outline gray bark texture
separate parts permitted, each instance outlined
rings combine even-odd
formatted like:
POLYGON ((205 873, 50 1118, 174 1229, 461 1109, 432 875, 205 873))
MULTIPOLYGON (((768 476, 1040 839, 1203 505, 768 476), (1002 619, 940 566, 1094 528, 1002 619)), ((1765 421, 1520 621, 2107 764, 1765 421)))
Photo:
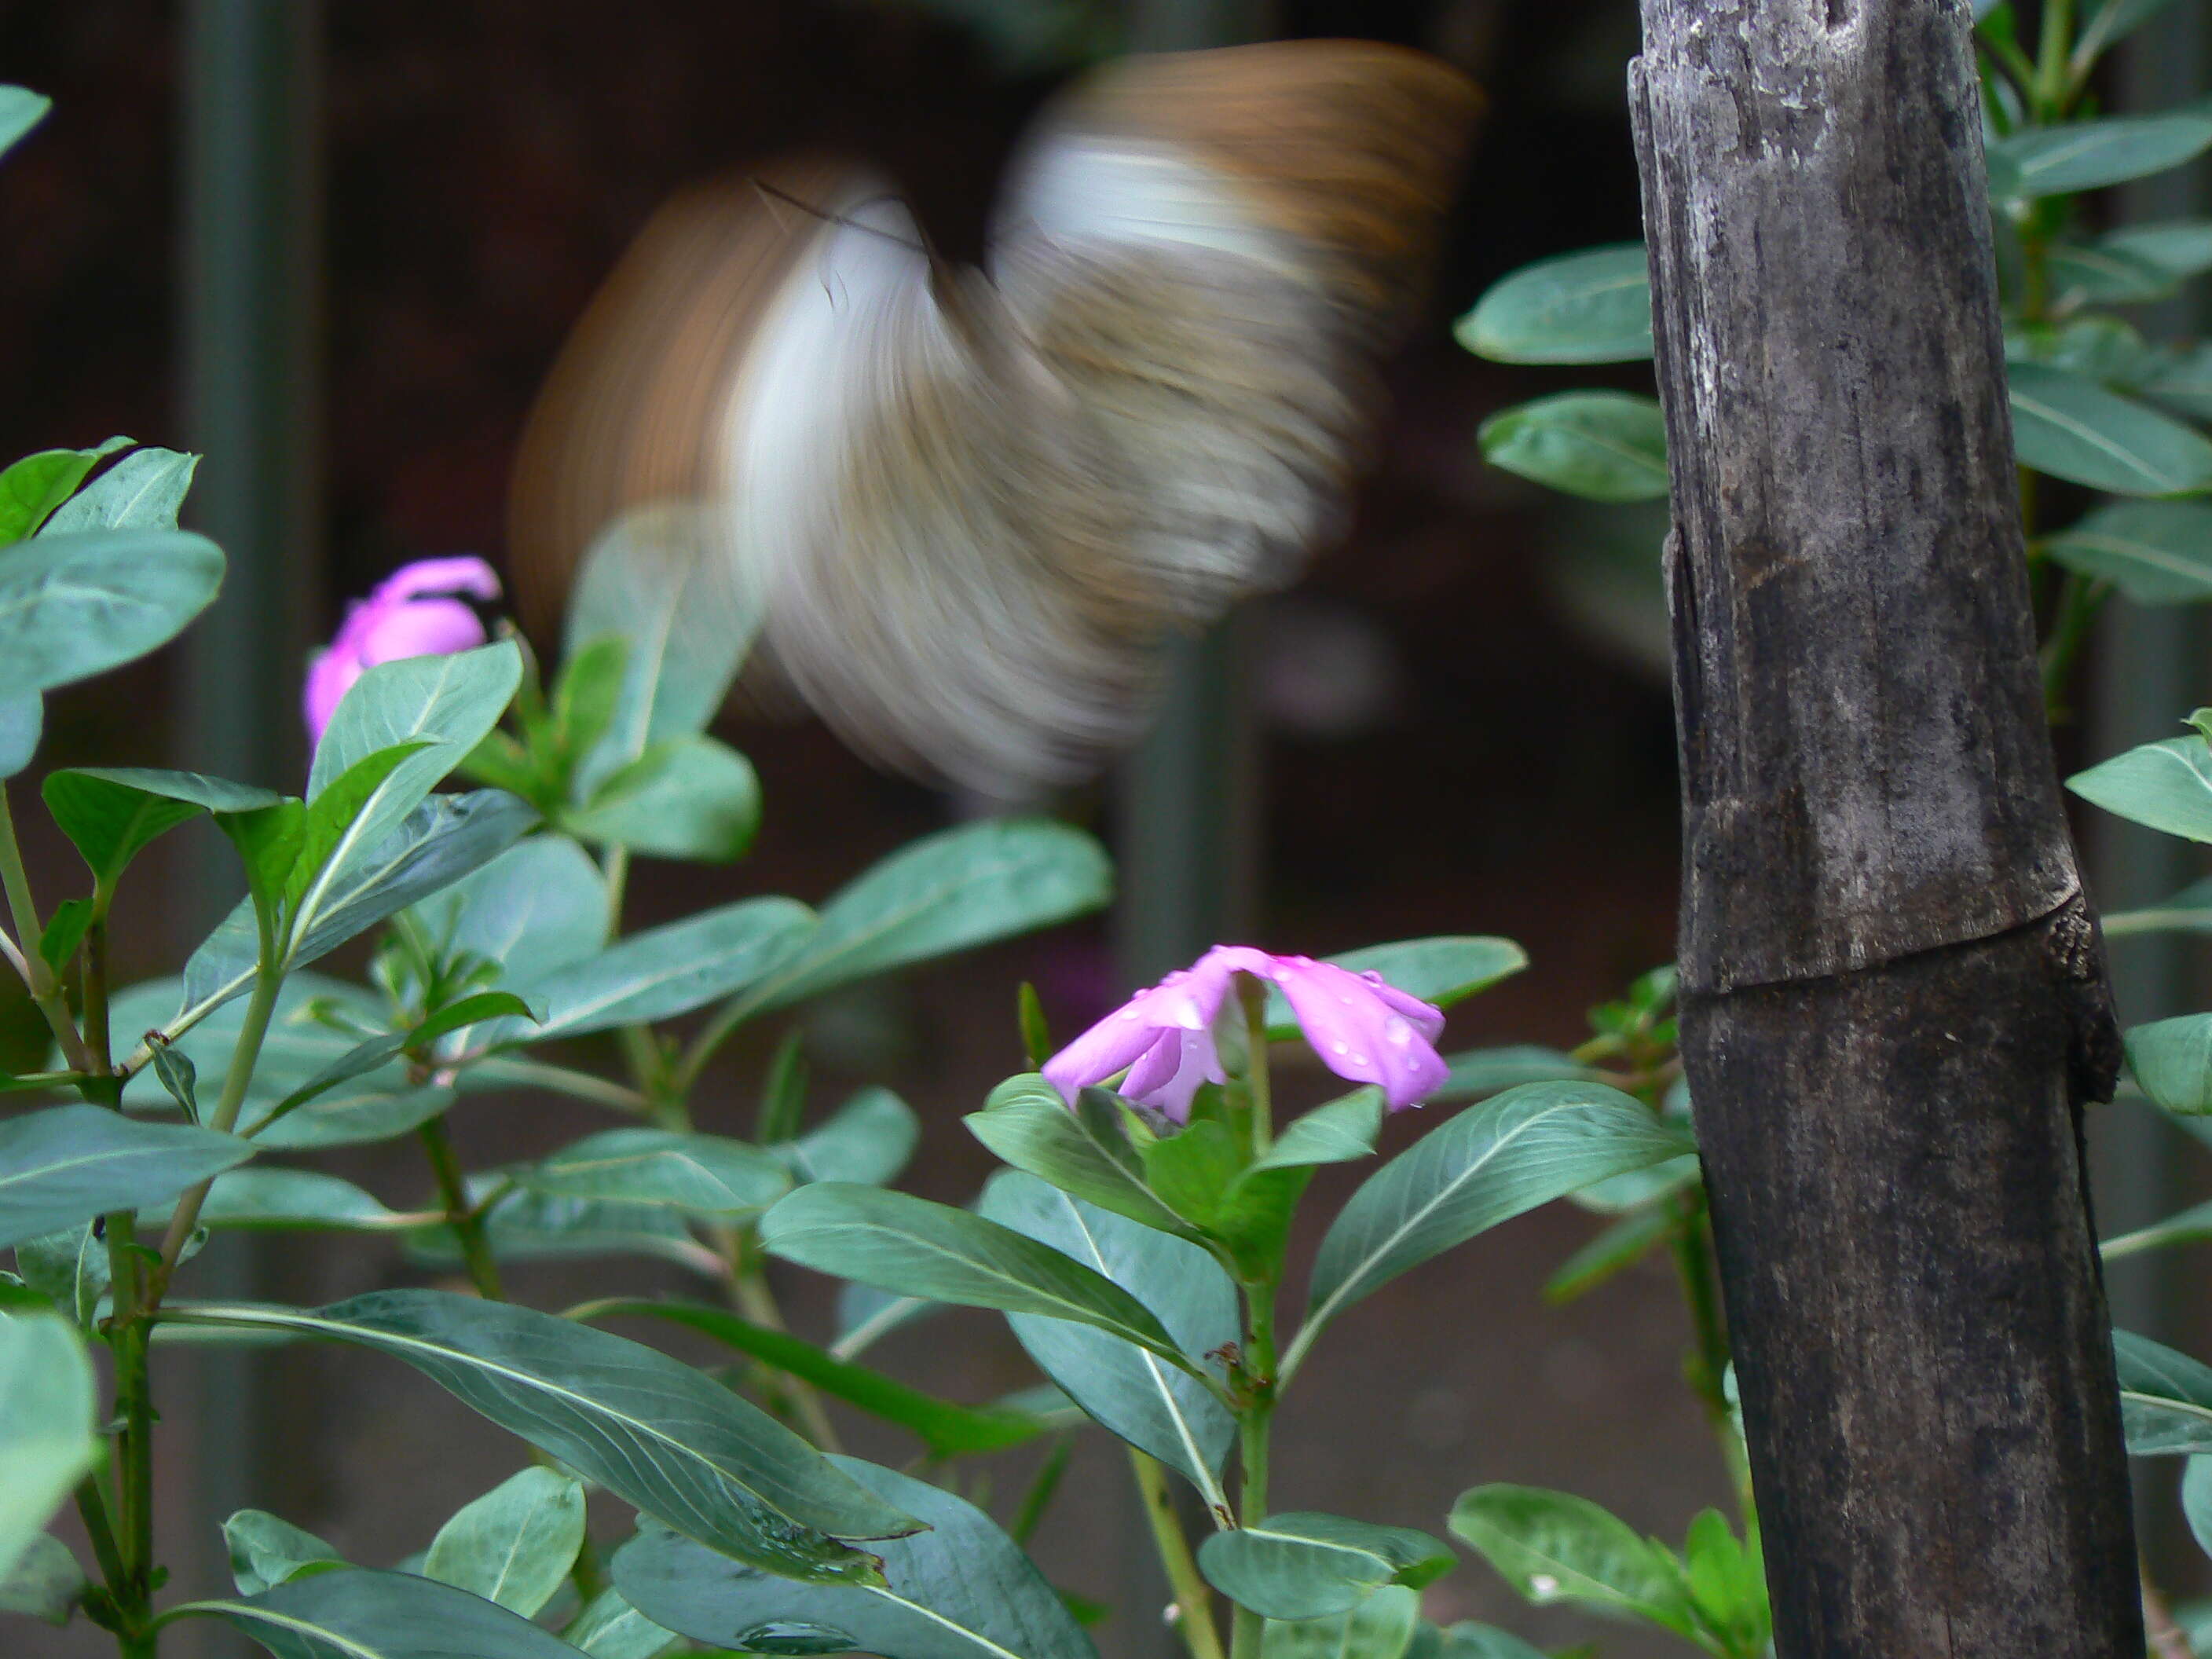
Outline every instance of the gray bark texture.
POLYGON ((2109 1328, 2081 1163, 2080 1107, 2110 1095, 2118 1055, 2097 923, 2079 884, 2041 705, 2014 470, 1968 14, 1959 0, 1643 0, 1645 50, 1632 72, 1676 523, 1668 556, 1685 805, 1681 1045, 1703 1150, 1782 1656, 2139 1659, 2143 1638, 2109 1328))

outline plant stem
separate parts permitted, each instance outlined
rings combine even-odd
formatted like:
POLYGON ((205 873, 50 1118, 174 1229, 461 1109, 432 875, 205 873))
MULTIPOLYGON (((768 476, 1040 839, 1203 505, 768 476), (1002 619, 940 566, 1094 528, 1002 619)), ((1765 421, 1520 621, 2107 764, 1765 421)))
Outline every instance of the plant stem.
POLYGON ((479 1295, 489 1301, 505 1301, 503 1285, 495 1257, 489 1244, 483 1214, 469 1200, 463 1175, 441 1114, 418 1126, 417 1133, 428 1156, 449 1225, 456 1236, 466 1270, 479 1295))
POLYGON ((1695 1346, 1688 1367, 1690 1382, 1717 1435, 1744 1513, 1750 1513, 1751 1498, 1748 1473, 1726 1394, 1723 1377, 1731 1358, 1717 1288, 1710 1221, 1702 1190, 1694 1188, 1675 1200, 1677 1220, 1671 1246, 1685 1303, 1692 1323, 1695 1346))
MULTIPOLYGON (((1243 1358, 1249 1393, 1239 1415, 1242 1476, 1238 1501, 1240 1521, 1249 1526, 1268 1514, 1272 1415, 1275 1402, 1276 1376, 1274 1326, 1275 1277, 1264 1282, 1245 1285, 1246 1339, 1243 1358)), ((1233 1611, 1231 1659, 1257 1659, 1265 1623, 1261 1615, 1238 1604, 1233 1611)), ((1264 1060, 1254 1069, 1264 1070, 1264 1060)))
POLYGON ((2045 703, 2048 718, 2055 724, 2067 717, 2065 694, 2076 659, 2094 621, 2109 592, 2109 585, 2069 572, 2061 582, 2050 634, 2040 653, 2045 703))
POLYGON ((1210 1589, 1199 1571, 1159 1462, 1132 1447, 1128 1449, 1129 1461, 1152 1535, 1174 1595, 1178 1613, 1177 1629, 1192 1659, 1224 1659, 1212 1612, 1210 1589))
POLYGON ((77 1486, 75 1494, 76 1504, 103 1578, 112 1592, 123 1583, 126 1576, 109 1517, 107 1502, 98 1476, 88 1474, 77 1486))
MULTIPOLYGON (((777 1333, 786 1330, 778 1304, 763 1271, 757 1266, 738 1230, 731 1229, 725 1255, 730 1265, 729 1280, 731 1297, 738 1312, 754 1323, 777 1333)), ((776 1382, 819 1450, 834 1453, 842 1450, 839 1439, 817 1392, 802 1379, 784 1373, 776 1382)))
POLYGON ((2037 62, 2036 103, 2038 115, 2046 123, 2063 118, 2070 83, 2069 69, 2073 42, 2073 0, 2045 0, 2037 62))
POLYGON ((629 1113, 643 1115, 650 1105, 643 1093, 617 1082, 567 1066, 512 1056, 500 1056, 479 1061, 472 1069, 478 1079, 541 1088, 629 1113))
POLYGON ((53 1033, 70 1069, 88 1073, 92 1069, 88 1054, 52 971, 40 951, 42 932, 16 835, 6 788, 0 786, 0 882, 20 948, 21 970, 34 1003, 53 1033))
POLYGON ((1265 1018, 1266 988, 1258 979, 1239 974, 1240 1000, 1245 1021, 1247 1036, 1246 1084, 1249 1095, 1253 1153, 1255 1157, 1267 1151, 1272 1143, 1271 1091, 1265 1018))
POLYGON ((155 1642, 149 1626, 155 1565, 152 1516, 151 1406, 146 1302, 142 1291, 133 1212, 118 1211, 105 1218, 104 1228, 109 1255, 113 1312, 104 1330, 112 1358, 115 1417, 119 1420, 114 1450, 117 1529, 110 1545, 118 1571, 107 1586, 123 1626, 118 1642, 125 1659, 152 1654, 155 1642))

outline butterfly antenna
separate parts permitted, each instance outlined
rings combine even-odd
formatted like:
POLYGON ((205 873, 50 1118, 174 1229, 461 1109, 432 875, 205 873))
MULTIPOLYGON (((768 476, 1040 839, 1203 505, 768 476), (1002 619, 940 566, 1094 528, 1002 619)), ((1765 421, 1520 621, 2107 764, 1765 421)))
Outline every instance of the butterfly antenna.
MULTIPOLYGON (((755 178, 750 180, 756 191, 766 198, 785 204, 817 220, 875 236, 907 250, 930 257, 930 249, 920 238, 910 238, 866 222, 846 214, 833 212, 806 201, 764 179, 755 178)), ((880 201, 896 201, 896 197, 888 193, 863 201, 861 207, 871 206, 880 201)))

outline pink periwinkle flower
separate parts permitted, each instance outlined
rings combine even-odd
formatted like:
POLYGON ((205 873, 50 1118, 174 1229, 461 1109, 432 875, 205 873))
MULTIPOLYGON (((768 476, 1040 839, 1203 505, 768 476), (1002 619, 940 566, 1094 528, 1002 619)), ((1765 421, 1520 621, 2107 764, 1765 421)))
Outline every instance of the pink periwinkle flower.
POLYGON ((1328 1069, 1351 1080, 1380 1085, 1392 1110, 1415 1106, 1443 1084, 1449 1070, 1433 1047, 1444 1025, 1440 1010, 1391 986, 1374 971, 1356 972, 1300 956, 1275 956, 1251 947, 1217 945, 1188 969, 1171 973, 1074 1040, 1044 1065, 1043 1074, 1072 1105, 1077 1091, 1127 1072, 1119 1092, 1178 1121, 1187 1121, 1193 1096, 1201 1083, 1226 1081, 1212 1030, 1237 972, 1279 985, 1307 1040, 1328 1069))
POLYGON ((307 678, 302 705, 312 742, 319 742, 343 697, 366 669, 390 661, 417 656, 448 654, 484 645, 489 635, 477 612, 455 595, 490 601, 501 595, 496 573, 479 556, 462 556, 411 562, 376 587, 367 599, 352 604, 331 645, 314 657, 307 678))

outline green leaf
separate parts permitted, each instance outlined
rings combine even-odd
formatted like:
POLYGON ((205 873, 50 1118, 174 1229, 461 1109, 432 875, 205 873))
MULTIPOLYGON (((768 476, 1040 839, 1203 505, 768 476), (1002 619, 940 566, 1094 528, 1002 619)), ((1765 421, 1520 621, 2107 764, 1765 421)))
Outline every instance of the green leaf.
POLYGON ((1648 1204, 1629 1211, 1568 1257, 1544 1284, 1542 1293, 1547 1302, 1558 1306, 1577 1298, 1638 1261, 1668 1240, 1674 1230, 1675 1218, 1662 1206, 1648 1204))
MULTIPOLYGON (((694 1240, 678 1212, 665 1207, 551 1197, 517 1188, 497 1200, 485 1218, 485 1237, 495 1255, 502 1261, 638 1255, 665 1261, 718 1280, 726 1273, 723 1259, 694 1240)), ((409 1232, 404 1247, 410 1260, 442 1269, 459 1270, 466 1264, 458 1238, 442 1222, 409 1232)), ((466 1182, 473 1201, 482 1202, 501 1181, 489 1171, 466 1182)))
POLYGON ((1401 1586, 1387 1586, 1374 1592, 1349 1613, 1323 1620, 1267 1622, 1262 1632, 1260 1659, 1402 1659, 1413 1643, 1419 1624, 1419 1593, 1401 1586))
POLYGON ((589 1304, 569 1312, 568 1317, 592 1320, 629 1316, 656 1317, 686 1326, 793 1376, 826 1394, 912 1431, 924 1441, 933 1458, 941 1459, 998 1449, 1027 1442, 1044 1430, 1044 1421, 1029 1413, 999 1407, 969 1407, 924 1394, 872 1369, 840 1359, 796 1336, 755 1324, 724 1310, 693 1303, 616 1299, 589 1304))
POLYGON ((404 1053, 424 1053, 442 1036, 497 1017, 535 1020, 536 1013, 523 1000, 507 991, 473 994, 433 1012, 410 1030, 383 1033, 356 1044, 281 1099, 269 1112, 256 1120, 256 1131, 275 1124, 296 1109, 343 1084, 383 1069, 404 1053))
POLYGON ((302 902, 321 876, 347 857, 356 855, 368 845, 368 836, 383 833, 368 822, 379 810, 379 797, 396 771, 429 745, 410 741, 365 755, 325 786, 313 799, 306 803, 296 831, 297 849, 287 873, 282 896, 288 914, 313 915, 313 910, 302 902))
POLYGON ((2092 246, 2060 243, 2051 246, 2047 256, 2050 286, 2056 302, 2064 307, 2088 303, 2118 305, 2139 303, 2166 297, 2178 290, 2179 279, 2164 265, 2105 239, 2092 246))
POLYGON ((2124 398, 2080 375, 2041 364, 2015 363, 2008 367, 2016 452, 2021 464, 2067 480, 2118 494, 2155 496, 2186 494, 2212 488, 2212 441, 2142 403, 2124 398))
POLYGON ((465 1654, 470 1659, 574 1659, 574 1650, 523 1617, 473 1595, 414 1574, 343 1566, 300 1576, 252 1596, 185 1602, 162 1613, 163 1622, 182 1616, 221 1615, 278 1659, 430 1659, 465 1654))
POLYGON ((102 458, 130 442, 126 438, 114 438, 91 450, 55 449, 33 454, 0 470, 0 547, 31 536, 71 494, 102 458))
POLYGON ((15 1251, 17 1268, 26 1285, 75 1319, 81 1329, 90 1330, 99 1315, 100 1301, 110 1290, 110 1264, 104 1238, 91 1220, 20 1243, 15 1251))
POLYGON ((8 1246, 82 1222, 95 1214, 157 1205, 253 1155, 253 1146, 239 1138, 191 1127, 140 1122, 100 1107, 79 1104, 53 1108, 0 1121, 0 1246, 8 1246))
POLYGON ((573 787, 574 769, 598 747, 612 725, 623 694, 629 657, 629 642, 619 636, 611 635, 585 643, 567 657, 555 687, 552 702, 552 738, 566 774, 563 781, 573 787))
POLYGON ((2200 1549, 2212 1556, 2212 1456, 2200 1454, 2191 1457, 2186 1463, 2181 1484, 2180 1495, 2185 1519, 2200 1549))
POLYGON ((1455 328, 1455 338, 1468 351, 1497 362, 1540 363, 1597 363, 1647 360, 1653 353, 1647 253, 1640 242, 1589 249, 1526 265, 1495 283, 1455 328))
POLYGON ((792 1185, 786 1168, 769 1153, 744 1141, 718 1136, 639 1127, 623 1127, 599 1132, 551 1154, 522 1173, 522 1183, 531 1190, 550 1195, 666 1207, 687 1214, 729 1218, 750 1216, 777 1200, 792 1185))
POLYGON ((1116 1098, 1106 1091, 1083 1090, 1077 1109, 1070 1111, 1056 1088, 1038 1074, 1027 1073, 1006 1080, 993 1091, 983 1110, 963 1120, 972 1133, 1004 1162, 1093 1204, 1146 1224, 1189 1237, 1194 1230, 1146 1184, 1143 1162, 1124 1131, 1116 1098))
POLYGON ((1724 1654, 1764 1654, 1771 1634, 1766 1587, 1754 1529, 1750 1540, 1737 1539, 1723 1512, 1709 1508, 1696 1515, 1688 1528, 1682 1561, 1685 1579, 1697 1617, 1718 1640, 1706 1644, 1724 1654))
POLYGON ((2165 272, 2171 279, 2185 279, 2212 270, 2212 220, 2200 219, 2129 225, 2099 238, 2098 247, 2144 261, 2165 272))
POLYGON ((1324 1237, 1310 1288, 1308 1316, 1291 1352, 1300 1353, 1330 1319, 1399 1273, 1514 1216, 1606 1176, 1646 1167, 1691 1150, 1686 1135, 1619 1090, 1590 1082, 1522 1085, 1459 1113, 1385 1165, 1355 1193, 1324 1237))
POLYGON ((882 1546, 886 1586, 866 1589, 796 1583, 722 1560, 663 1531, 646 1528, 614 1558, 611 1576, 623 1597, 656 1622, 704 1642, 774 1653, 815 1653, 857 1650, 890 1659, 1097 1659, 1092 1646, 1058 1596, 1018 1547, 981 1510, 938 1487, 854 1459, 837 1456, 832 1461, 887 1502, 926 1521, 930 1529, 882 1546))
POLYGON ((69 1547, 48 1533, 33 1536, 10 1569, 0 1572, 0 1613, 37 1618, 57 1626, 65 1626, 88 1584, 87 1577, 69 1547))
POLYGON ((769 1146, 765 1149, 785 1163, 797 1182, 834 1181, 884 1186, 896 1178, 907 1165, 918 1142, 921 1125, 912 1109, 888 1089, 871 1087, 858 1091, 818 1126, 791 1141, 769 1146))
POLYGON ((2148 345, 2139 331, 2118 318, 2098 313, 2074 316, 2058 324, 2013 325, 2005 331, 2004 347, 2007 364, 2037 363, 2072 373, 2122 391, 2133 391, 2160 369, 2166 358, 2148 345))
MULTIPOLYGON (((1437 936, 1364 947, 1324 958, 1330 964, 1356 973, 1375 972, 1396 989, 1445 1009, 1525 969, 1528 960, 1525 951, 1513 940, 1487 936, 1437 936)), ((1265 1017, 1269 1041, 1289 1041, 1300 1034, 1288 1001, 1279 987, 1269 986, 1265 1017)))
POLYGON ((2069 65, 2076 79, 2084 78, 2105 51, 2167 8, 2172 0, 2106 0, 2090 18, 2077 37, 2069 65))
POLYGON ((1449 1518, 1449 1530, 1480 1553, 1524 1597, 1539 1607, 1565 1601, 1583 1603, 1649 1622, 1695 1640, 1698 1625, 1681 1576, 1668 1553, 1599 1506, 1575 1495, 1516 1486, 1494 1485, 1472 1489, 1460 1497, 1449 1518))
POLYGON ((2008 198, 2046 197, 2094 189, 2158 173, 2185 162, 2212 146, 2212 115, 2179 110, 2155 115, 2072 121, 2058 126, 2023 131, 1993 142, 1987 147, 1992 191, 2008 198))
POLYGON ((2192 501, 2136 501, 2102 506, 2043 544, 2052 560, 2078 574, 2111 581, 2133 603, 2150 605, 2190 604, 2212 599, 2212 508, 2192 501))
POLYGON ((1504 1630, 1469 1621, 1462 1621, 1443 1628, 1424 1624, 1418 1631, 1406 1659, 1546 1659, 1539 1650, 1504 1630))
POLYGON ((424 933, 446 951, 471 954, 504 967, 510 980, 544 976, 596 955, 605 944, 609 923, 605 881, 597 865, 577 842, 561 834, 540 834, 522 840, 472 873, 413 906, 411 914, 424 933))
POLYGON ((0 694, 0 780, 9 778, 22 771, 35 756, 41 732, 43 719, 43 702, 36 693, 0 694))
POLYGON ((615 1589, 608 1589, 595 1595, 562 1632, 563 1639, 591 1659, 655 1659, 680 1638, 637 1612, 615 1589))
POLYGON ((416 1218, 390 1210, 368 1193, 349 1181, 317 1171, 257 1165, 217 1176, 199 1213, 199 1225, 228 1230, 290 1229, 349 1231, 386 1231, 405 1226, 416 1218))
POLYGON ((1095 1326, 1194 1370, 1151 1310, 1097 1271, 994 1221, 904 1194, 854 1183, 817 1182, 799 1188, 767 1212, 760 1223, 761 1241, 769 1254, 827 1273, 927 1299, 1055 1317, 1095 1326))
POLYGON ((2201 842, 2212 842, 2212 749, 2202 737, 2193 735, 2136 746, 2066 780, 2066 787, 2088 801, 2122 817, 2171 834, 2201 842))
POLYGON ((46 117, 52 106, 51 99, 15 85, 0 85, 0 154, 9 150, 46 117))
POLYGON ((2155 356, 2137 388, 2145 397, 2201 422, 2212 418, 2212 343, 2200 343, 2191 346, 2168 347, 2155 356))
POLYGON ((1352 1161, 1372 1155, 1383 1116, 1384 1096, 1380 1088, 1368 1085, 1304 1114, 1290 1123, 1252 1166, 1255 1170, 1285 1169, 1329 1163, 1352 1161))
POLYGON ((1664 421, 1656 400, 1644 395, 1601 391, 1557 393, 1498 411, 1480 423, 1477 442, 1489 464, 1567 493, 1606 502, 1663 499, 1669 488, 1664 421))
POLYGON ((816 918, 805 907, 785 897, 762 897, 729 904, 629 936, 603 952, 549 974, 521 978, 522 989, 547 1005, 547 1019, 533 1030, 507 1024, 483 1035, 488 1042, 531 1042, 672 1018, 757 981, 773 962, 810 933, 816 918))
POLYGON ((586 1540, 585 1490, 575 1479, 550 1468, 526 1468, 456 1512, 439 1530, 424 1557, 422 1576, 469 1592, 528 1618, 535 1616, 560 1589, 586 1540))
POLYGON ((2147 1096, 2163 1110, 2180 1115, 2203 1115, 2212 1112, 2212 1014, 2193 1014, 2141 1024, 2125 1030, 2124 1042, 2129 1069, 2147 1096))
POLYGON ((2101 1242, 2100 1255, 2108 1261, 2150 1250, 2212 1240, 2212 1200, 2193 1206, 2164 1220, 2101 1242))
POLYGON ((88 678, 152 652, 175 636, 213 599, 223 574, 223 556, 205 537, 174 531, 141 529, 42 537, 0 550, 0 698, 11 698, 88 678))
MULTIPOLYGON (((1213 1514, 1228 1512, 1219 1473, 1236 1436, 1236 1422, 1222 1402, 1201 1380, 1109 1334, 1060 1319, 1015 1312, 1008 1323, 1030 1357, 1094 1421, 1190 1480, 1213 1514)), ((1059 1251, 1117 1285, 1153 1310, 1181 1351, 1192 1354, 1212 1353, 1240 1336, 1236 1290, 1221 1267, 1200 1248, 1054 1189, 1034 1176, 1002 1170, 986 1184, 981 1207, 986 1217, 1059 1251)))
POLYGON ((531 1441, 586 1478, 716 1550, 777 1572, 821 1582, 880 1583, 872 1558, 836 1540, 897 1536, 917 1522, 861 1487, 773 1418, 703 1375, 647 1347, 532 1310, 428 1290, 376 1291, 316 1311, 234 1304, 173 1309, 167 1317, 198 1322, 277 1328, 377 1349, 414 1366, 487 1417, 531 1441))
POLYGON ((56 823, 80 853, 99 884, 110 887, 139 851, 167 830, 202 814, 244 812, 277 805, 282 798, 269 791, 191 773, 139 769, 64 769, 48 774, 40 789, 56 823))
POLYGON ((234 1512, 222 1527, 234 1583, 240 1595, 252 1595, 289 1581, 303 1568, 347 1565, 337 1551, 320 1538, 264 1511, 249 1509, 234 1512))
POLYGON ((58 902, 37 944, 40 957, 58 976, 63 975, 83 937, 94 912, 89 898, 72 897, 58 902))
POLYGON ((562 826, 582 840, 629 848, 638 854, 718 864, 739 859, 749 849, 758 825, 762 806, 757 780, 750 762, 729 746, 705 735, 690 734, 662 740, 604 778, 586 805, 562 815, 562 826))
POLYGON ((1598 1080, 1595 1069, 1582 1064, 1563 1051, 1534 1045, 1509 1045, 1468 1051, 1446 1057, 1449 1071, 1446 1083, 1430 1097, 1431 1103, 1478 1099, 1525 1083, 1598 1080))
POLYGON ((195 473, 199 456, 151 447, 132 450, 53 512, 39 533, 47 536, 111 530, 177 529, 179 513, 195 473))
POLYGON ((608 525, 587 551, 568 605, 564 650, 572 658, 592 641, 614 635, 629 646, 622 690, 605 738, 585 762, 579 779, 587 789, 608 772, 640 755, 653 741, 702 731, 718 711, 761 623, 760 598, 742 578, 741 562, 731 556, 724 509, 666 501, 631 510, 608 525))
POLYGON ((1322 1618, 1348 1613, 1380 1586, 1395 1583, 1417 1589, 1449 1570, 1456 1562, 1448 1547, 1425 1533, 1310 1512, 1283 1512, 1207 1537, 1196 1553, 1199 1567, 1208 1583, 1235 1602, 1273 1620, 1292 1620, 1322 1618))
POLYGON ((874 866, 825 903, 812 934, 791 947, 774 969, 734 998, 722 1017, 733 1023, 854 981, 1060 921, 1103 906, 1111 896, 1110 866, 1097 842, 1084 833, 1049 820, 1007 818, 975 822, 915 841, 874 866))
POLYGON ((2131 1333, 2113 1332, 2124 1436, 2129 1454, 2135 1455, 2212 1452, 2212 1368, 2174 1350, 2131 1333))
POLYGON ((0 1416, 0 1579, 12 1572, 82 1476, 94 1465, 101 1447, 95 1425, 97 1395, 91 1364, 77 1333, 69 1323, 47 1313, 0 1314, 0 1398, 7 1403, 0 1416))

